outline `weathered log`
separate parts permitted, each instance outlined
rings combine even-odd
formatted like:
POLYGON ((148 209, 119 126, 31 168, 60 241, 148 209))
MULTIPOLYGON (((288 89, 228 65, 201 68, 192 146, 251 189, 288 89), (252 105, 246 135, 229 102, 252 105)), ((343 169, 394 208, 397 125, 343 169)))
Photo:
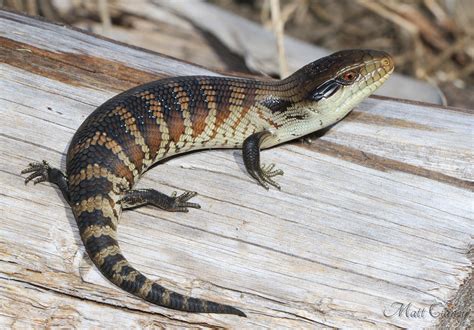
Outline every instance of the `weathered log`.
POLYGON ((20 171, 30 162, 44 159, 64 169, 65 151, 72 136, 86 116, 107 99, 121 91, 150 80, 172 75, 215 74, 209 70, 62 26, 0 10, 0 111, 1 115, 0 150, 0 327, 64 326, 77 327, 149 326, 302 327, 316 326, 377 327, 425 327, 454 322, 466 324, 472 290, 472 238, 474 234, 472 201, 473 197, 472 147, 473 115, 471 111, 412 103, 382 98, 370 98, 343 121, 310 143, 298 141, 263 152, 264 162, 276 162, 286 175, 279 180, 283 191, 261 189, 247 175, 239 152, 230 150, 204 151, 173 158, 146 174, 140 183, 140 187, 158 187, 165 192, 187 189, 197 190, 202 208, 185 214, 164 212, 154 208, 143 208, 124 213, 119 231, 119 239, 124 253, 135 266, 151 278, 176 291, 233 305, 247 312, 248 319, 225 315, 188 314, 151 305, 116 288, 103 278, 85 255, 73 215, 58 191, 49 184, 25 187, 20 171))

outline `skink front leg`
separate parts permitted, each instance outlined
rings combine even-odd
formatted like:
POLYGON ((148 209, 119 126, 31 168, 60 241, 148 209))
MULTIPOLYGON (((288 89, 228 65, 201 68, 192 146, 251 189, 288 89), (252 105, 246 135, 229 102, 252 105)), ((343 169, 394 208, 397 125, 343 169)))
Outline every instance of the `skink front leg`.
POLYGON ((281 189, 280 185, 273 180, 272 178, 279 175, 283 175, 283 171, 275 168, 275 164, 265 165, 260 166, 260 146, 264 140, 273 134, 268 131, 261 131, 253 134, 246 138, 243 144, 243 158, 245 166, 249 174, 259 182, 265 189, 269 190, 269 184, 279 189, 281 189))

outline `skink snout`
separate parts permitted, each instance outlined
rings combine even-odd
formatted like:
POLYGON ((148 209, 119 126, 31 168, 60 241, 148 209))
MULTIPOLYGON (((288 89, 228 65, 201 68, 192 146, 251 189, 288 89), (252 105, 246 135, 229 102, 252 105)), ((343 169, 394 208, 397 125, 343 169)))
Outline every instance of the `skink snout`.
POLYGON ((389 73, 393 71, 394 67, 394 63, 393 59, 389 54, 385 53, 385 55, 381 60, 381 65, 386 72, 389 73))
MULTIPOLYGON (((391 55, 384 51, 376 50, 366 50, 366 56, 365 54, 364 59, 367 63, 371 62, 375 64, 376 68, 382 68, 385 72, 386 73, 391 73, 394 69, 394 61, 391 55)), ((371 71, 371 68, 369 64, 368 71, 371 71)))
POLYGON ((377 50, 367 50, 363 59, 365 65, 361 71, 365 78, 367 82, 375 83, 383 78, 386 79, 393 72, 394 68, 394 62, 392 56, 387 53, 388 52, 377 50))

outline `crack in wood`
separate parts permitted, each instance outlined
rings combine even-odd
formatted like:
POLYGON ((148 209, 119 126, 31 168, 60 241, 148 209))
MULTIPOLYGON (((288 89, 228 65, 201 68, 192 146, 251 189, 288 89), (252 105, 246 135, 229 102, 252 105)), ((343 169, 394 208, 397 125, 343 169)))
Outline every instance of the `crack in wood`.
POLYGON ((191 325, 205 326, 208 327, 214 327, 214 325, 209 323, 199 321, 195 322, 187 320, 180 318, 175 318, 169 315, 163 313, 157 312, 152 312, 144 311, 138 308, 135 308, 123 305, 113 304, 105 302, 84 297, 77 296, 54 288, 45 286, 40 284, 30 282, 18 279, 0 276, 0 280, 10 281, 24 285, 32 289, 45 292, 44 291, 48 292, 69 298, 83 301, 87 301, 96 304, 109 307, 121 309, 128 312, 137 313, 143 315, 156 316, 163 317, 170 320, 175 321, 184 322, 191 325))
POLYGON ((164 77, 157 74, 150 73, 127 66, 119 62, 115 62, 101 58, 82 54, 50 51, 4 37, 0 37, 0 58, 3 63, 16 67, 20 69, 68 84, 74 86, 91 87, 106 90, 122 91, 144 83, 164 77), (29 51, 21 51, 27 49, 29 51))
POLYGON ((302 145, 302 147, 334 157, 338 158, 360 165, 386 172, 392 170, 399 171, 418 176, 433 180, 467 190, 474 191, 474 182, 461 179, 438 172, 399 161, 379 156, 375 154, 362 151, 340 144, 328 141, 319 138, 310 145, 302 145))

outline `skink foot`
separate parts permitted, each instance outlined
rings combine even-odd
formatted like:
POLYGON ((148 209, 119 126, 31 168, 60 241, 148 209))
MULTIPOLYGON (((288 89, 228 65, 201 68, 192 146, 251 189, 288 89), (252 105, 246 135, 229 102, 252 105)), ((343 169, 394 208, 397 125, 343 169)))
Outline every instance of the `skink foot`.
POLYGON ((283 171, 275 168, 275 164, 264 165, 260 166, 260 146, 265 139, 271 136, 270 131, 261 131, 263 132, 258 132, 251 135, 244 141, 243 148, 243 157, 245 166, 249 174, 261 185, 268 190, 270 185, 271 185, 280 190, 281 189, 280 185, 273 180, 274 176, 283 175, 283 171))
POLYGON ((28 167, 20 172, 23 174, 31 173, 25 180, 25 185, 32 180, 35 185, 42 182, 49 182, 57 185, 61 191, 63 195, 68 202, 70 201, 69 196, 69 190, 67 181, 66 177, 63 172, 55 168, 50 167, 48 163, 44 160, 41 162, 36 162, 30 163, 28 167))
POLYGON ((36 185, 37 184, 41 182, 48 181, 49 181, 49 172, 51 169, 49 165, 46 161, 42 161, 44 162, 36 162, 30 163, 28 167, 20 172, 22 173, 21 174, 33 173, 25 179, 25 185, 29 182, 34 179, 33 183, 36 185))
POLYGON ((284 174, 283 170, 277 169, 275 169, 275 165, 276 164, 272 163, 268 165, 262 164, 259 172, 257 169, 256 178, 257 176, 257 181, 268 190, 269 188, 269 184, 280 190, 281 190, 281 186, 276 182, 272 179, 272 178, 276 176, 283 175, 284 174))
POLYGON ((196 196, 197 192, 187 191, 178 196, 176 191, 169 196, 153 189, 138 189, 128 191, 121 201, 123 208, 128 209, 135 208, 149 204, 150 204, 170 212, 188 212, 190 208, 200 208, 200 204, 188 202, 188 200, 196 196))

